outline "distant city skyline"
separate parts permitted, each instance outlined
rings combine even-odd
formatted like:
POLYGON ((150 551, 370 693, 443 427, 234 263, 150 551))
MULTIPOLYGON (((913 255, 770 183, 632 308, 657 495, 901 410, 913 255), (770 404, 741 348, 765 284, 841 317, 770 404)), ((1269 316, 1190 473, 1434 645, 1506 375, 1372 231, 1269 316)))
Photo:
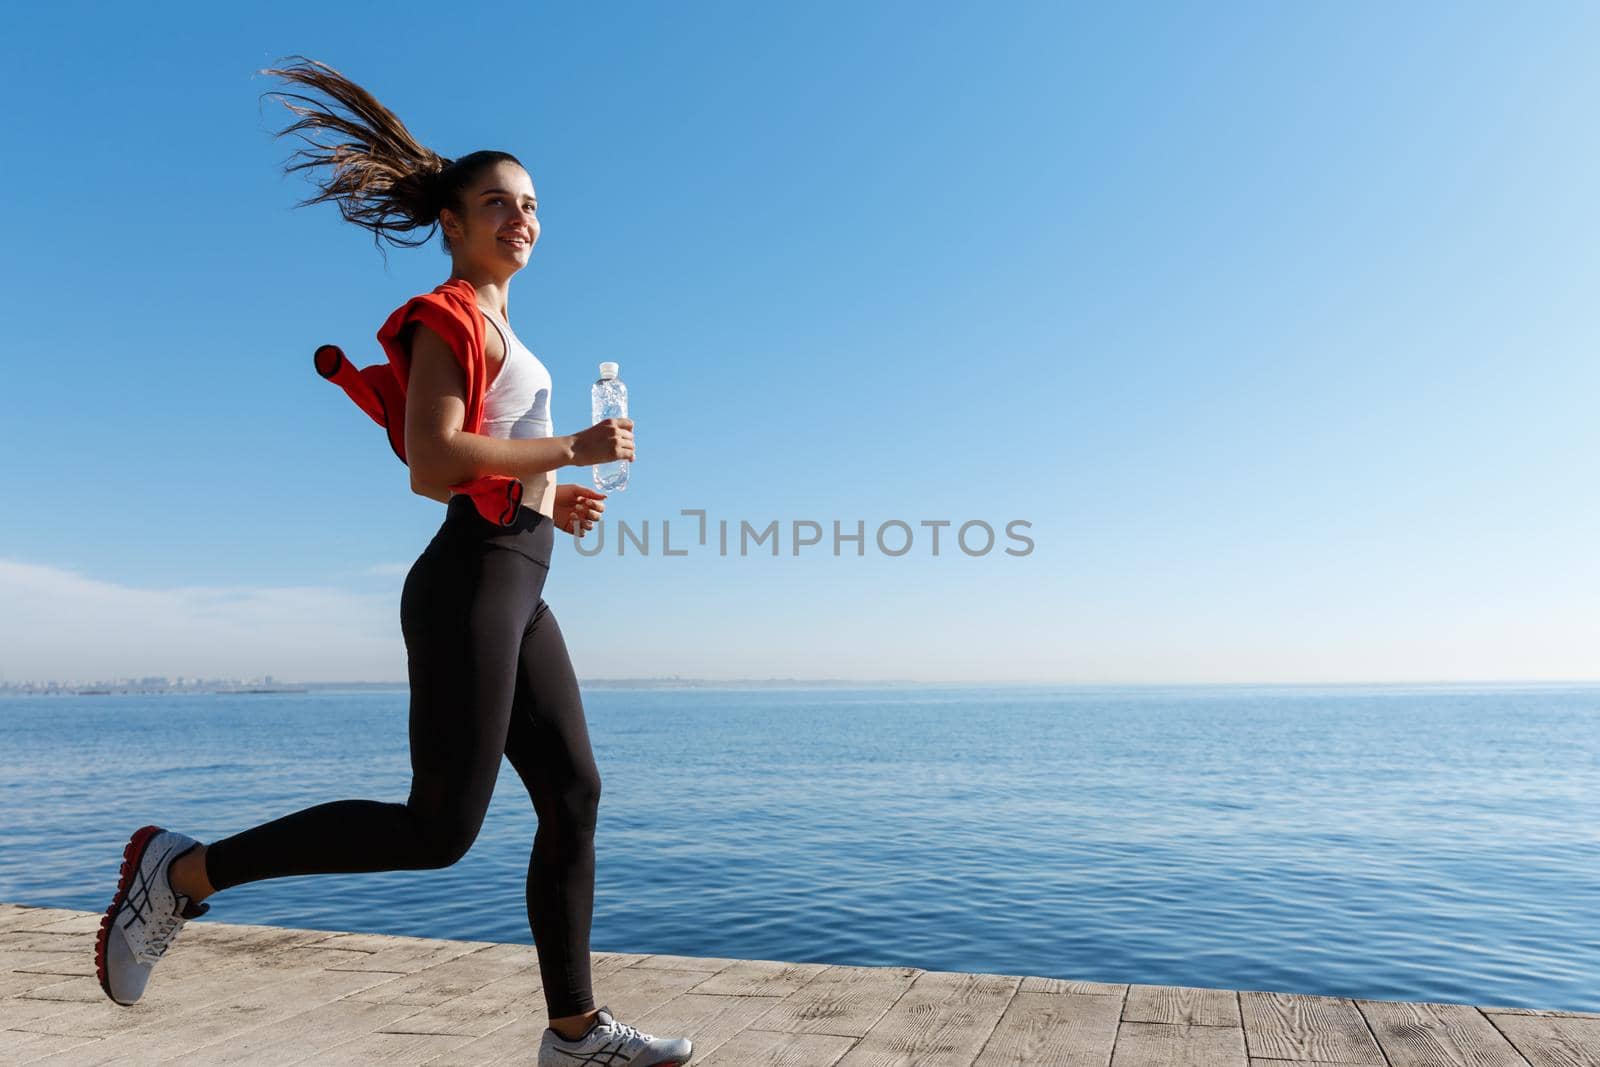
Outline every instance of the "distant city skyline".
MULTIPOLYGON (((1427 686, 1446 687, 1507 686, 1600 686, 1600 677, 1528 679, 1524 678, 1478 679, 1404 679, 1369 681, 1229 682, 1168 683, 1127 681, 1023 681, 989 678, 958 681, 905 678, 841 678, 778 676, 755 677, 705 677, 666 675, 637 677, 579 677, 584 687, 658 687, 795 686, 860 687, 1017 686, 1076 688, 1287 688, 1427 686)), ((152 691, 234 689, 249 687, 269 687, 275 689, 335 689, 343 687, 406 689, 408 682, 358 679, 318 680, 296 680, 266 675, 245 677, 149 676, 134 678, 68 679, 0 679, 0 693, 87 689, 129 691, 152 691)))
MULTIPOLYGON (((0 680, 0 695, 92 694, 97 695, 220 693, 301 692, 350 688, 406 691, 407 683, 354 680, 308 682, 280 679, 269 676, 249 678, 216 678, 147 676, 140 678, 98 679, 58 679, 15 681, 0 680)), ((938 684, 909 679, 846 679, 778 677, 754 678, 703 678, 672 676, 636 678, 579 678, 583 688, 832 688, 849 687, 872 688, 918 688, 938 684)), ((987 681, 967 685, 1015 686, 1026 683, 987 681)))

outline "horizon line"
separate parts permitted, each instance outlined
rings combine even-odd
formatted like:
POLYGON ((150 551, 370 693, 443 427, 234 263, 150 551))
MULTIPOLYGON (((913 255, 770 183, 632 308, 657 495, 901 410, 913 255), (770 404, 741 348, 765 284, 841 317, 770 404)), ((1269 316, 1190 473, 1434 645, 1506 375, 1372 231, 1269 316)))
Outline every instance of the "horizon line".
MULTIPOLYGON (((1011 686, 1107 688, 1208 687, 1311 687, 1458 686, 1575 686, 1600 685, 1600 678, 1532 678, 1333 680, 1157 680, 860 678, 773 676, 714 677, 661 675, 653 676, 580 678, 579 685, 600 687, 658 685, 695 686, 772 685, 1005 687, 1011 686)), ((283 689, 300 688, 330 689, 343 687, 408 689, 408 680, 360 680, 306 681, 264 677, 256 679, 196 679, 197 685, 151 685, 147 688, 204 688, 209 684, 233 684, 240 687, 283 689)), ((0 679, 0 688, 52 686, 67 688, 139 687, 138 678, 73 682, 0 679)))

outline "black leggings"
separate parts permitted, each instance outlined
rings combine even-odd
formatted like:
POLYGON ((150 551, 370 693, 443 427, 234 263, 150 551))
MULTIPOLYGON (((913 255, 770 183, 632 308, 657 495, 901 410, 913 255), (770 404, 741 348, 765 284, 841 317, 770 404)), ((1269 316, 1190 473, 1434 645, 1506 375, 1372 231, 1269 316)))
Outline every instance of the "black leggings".
POLYGON ((351 799, 319 804, 217 841, 206 850, 205 871, 217 891, 254 880, 295 875, 448 867, 465 855, 479 832, 504 754, 524 781, 539 822, 526 881, 526 901, 550 1017, 584 1014, 594 1009, 589 946, 595 878, 594 837, 601 783, 593 756, 578 685, 557 620, 542 598, 554 537, 552 520, 524 507, 511 527, 497 527, 479 516, 467 496, 453 496, 439 531, 410 570, 401 596, 401 623, 408 656, 412 784, 406 804, 351 799))

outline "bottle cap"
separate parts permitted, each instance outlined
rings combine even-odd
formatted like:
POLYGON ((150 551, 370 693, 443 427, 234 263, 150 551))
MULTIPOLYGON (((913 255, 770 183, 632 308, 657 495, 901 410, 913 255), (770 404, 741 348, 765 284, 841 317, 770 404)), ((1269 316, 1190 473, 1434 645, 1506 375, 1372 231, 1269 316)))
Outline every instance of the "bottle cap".
POLYGON ((599 363, 600 375, 602 379, 616 378, 618 373, 618 363, 608 361, 599 363))

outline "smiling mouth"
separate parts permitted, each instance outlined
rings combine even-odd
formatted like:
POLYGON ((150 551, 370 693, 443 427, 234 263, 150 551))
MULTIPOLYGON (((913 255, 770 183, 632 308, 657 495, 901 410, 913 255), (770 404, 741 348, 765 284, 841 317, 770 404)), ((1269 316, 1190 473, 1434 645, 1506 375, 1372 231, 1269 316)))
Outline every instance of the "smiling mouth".
POLYGON ((531 247, 531 244, 527 239, 519 237, 502 237, 498 240, 515 248, 520 248, 525 249, 531 247))

